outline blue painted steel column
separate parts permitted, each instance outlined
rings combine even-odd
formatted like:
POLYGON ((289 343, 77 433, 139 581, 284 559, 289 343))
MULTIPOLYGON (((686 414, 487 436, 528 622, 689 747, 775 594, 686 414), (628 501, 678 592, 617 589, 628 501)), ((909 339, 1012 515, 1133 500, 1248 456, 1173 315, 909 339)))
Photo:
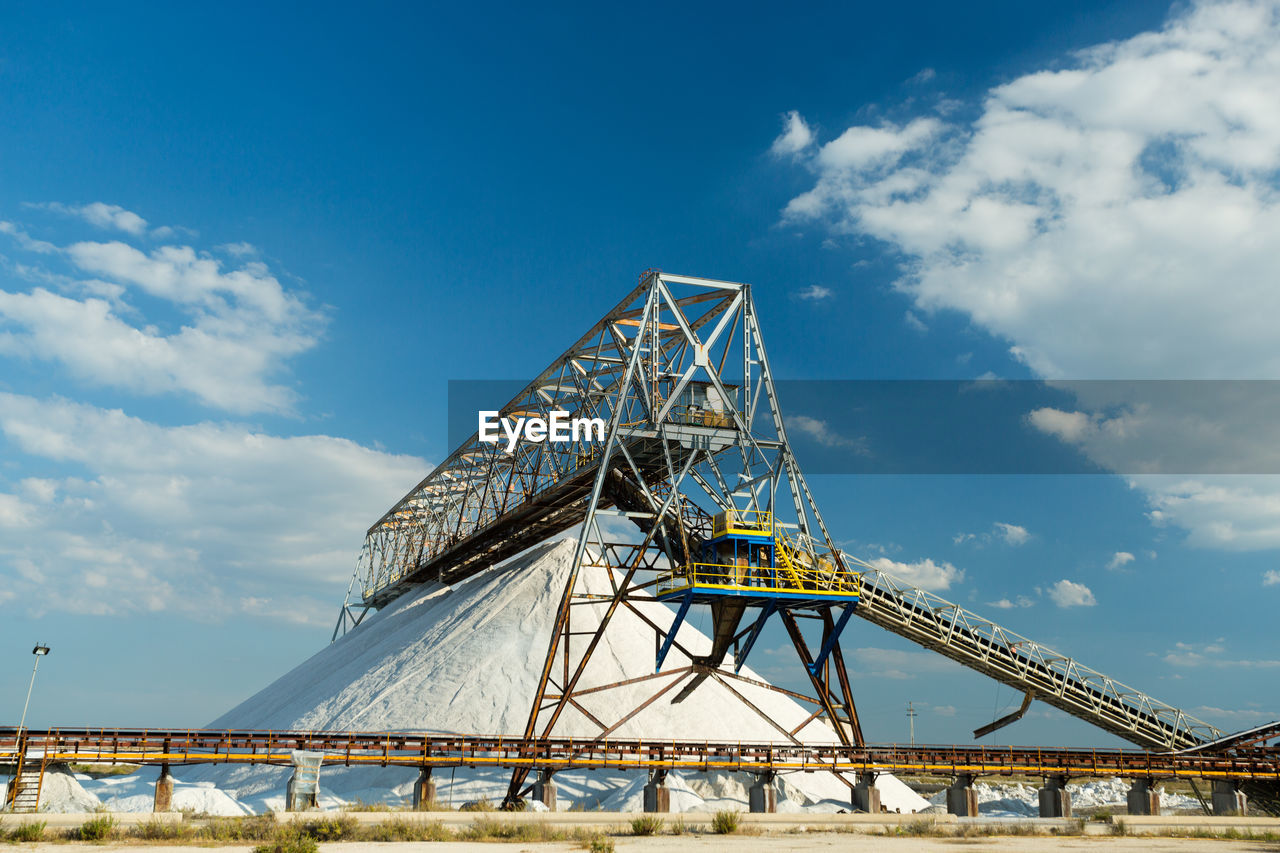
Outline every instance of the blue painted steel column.
POLYGON ((678 630, 684 620, 692 602, 693 591, 689 590, 685 595, 681 605, 662 645, 657 656, 655 668, 655 673, 660 671, 662 665, 673 643, 678 630))
POLYGON ((734 669, 735 673, 739 672, 752 648, 760 635, 764 624, 776 609, 776 599, 770 599, 763 609, 761 614, 754 625, 745 645, 740 654, 736 659, 734 669))
POLYGON ((834 647, 840 635, 853 613, 856 604, 852 603, 845 606, 840 616, 837 620, 831 633, 824 643, 818 656, 808 668, 811 675, 816 675, 824 664, 826 659, 834 647))

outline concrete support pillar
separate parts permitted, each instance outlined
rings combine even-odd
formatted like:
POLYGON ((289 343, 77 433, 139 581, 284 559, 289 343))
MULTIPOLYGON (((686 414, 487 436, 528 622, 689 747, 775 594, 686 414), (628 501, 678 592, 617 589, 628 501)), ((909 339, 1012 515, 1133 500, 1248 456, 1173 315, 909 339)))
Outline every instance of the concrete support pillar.
POLYGON ((424 810, 429 809, 436 799, 436 784, 433 779, 431 767, 423 767, 418 778, 415 782, 412 791, 412 806, 414 810, 424 810))
POLYGON ((776 813, 777 798, 775 784, 776 774, 772 771, 756 774, 754 783, 749 790, 749 808, 751 813, 776 813))
POLYGON ((304 811, 318 806, 320 767, 324 753, 296 750, 291 753, 294 770, 288 782, 286 792, 286 811, 304 811))
POLYGON ((880 791, 875 785, 876 774, 867 772, 859 775, 852 791, 852 803, 854 810, 878 815, 881 811, 881 804, 880 791))
POLYGON ((670 792, 665 783, 667 771, 654 769, 649 771, 649 778, 644 789, 644 812, 649 813, 666 813, 670 811, 670 792))
POLYGON ((556 811, 557 797, 556 784, 552 781, 553 771, 549 770, 540 770, 533 787, 533 797, 544 804, 549 811, 556 811))
POLYGON ((1147 778, 1138 778, 1133 780, 1127 795, 1127 809, 1129 815, 1160 815, 1159 793, 1151 779, 1147 778))
POLYGON ((1067 780, 1066 776, 1052 776, 1046 778, 1044 787, 1039 790, 1039 817, 1044 818, 1068 818, 1072 817, 1071 797, 1066 788, 1067 780))
POLYGON ((174 780, 170 773, 169 763, 162 764, 161 772, 156 784, 154 798, 153 811, 157 813, 168 812, 172 810, 172 799, 174 787, 174 780))
POLYGON ((947 790, 947 810, 949 814, 965 817, 978 817, 978 802, 976 790, 973 786, 974 782, 974 776, 970 774, 962 774, 957 776, 954 782, 947 790))
POLYGON ((1245 815, 1247 808, 1247 799, 1245 794, 1239 790, 1239 783, 1231 780, 1214 780, 1212 784, 1211 806, 1214 815, 1245 815))

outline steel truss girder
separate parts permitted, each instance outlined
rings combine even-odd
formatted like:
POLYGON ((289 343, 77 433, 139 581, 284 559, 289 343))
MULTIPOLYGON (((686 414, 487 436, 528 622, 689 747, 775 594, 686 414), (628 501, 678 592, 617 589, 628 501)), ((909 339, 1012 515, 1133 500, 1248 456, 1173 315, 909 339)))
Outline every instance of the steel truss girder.
MULTIPOLYGON (((1221 734, 1211 726, 837 550, 790 448, 749 286, 649 272, 623 301, 500 411, 505 415, 562 409, 574 415, 601 417, 610 425, 605 445, 529 445, 509 455, 473 436, 369 529, 358 570, 364 605, 378 608, 421 581, 457 581, 554 533, 580 525, 578 545, 525 737, 535 736, 543 712, 552 719, 573 701, 575 674, 564 665, 556 691, 547 692, 559 644, 570 647, 569 615, 579 570, 604 566, 628 577, 608 600, 611 614, 620 605, 640 614, 631 601, 653 582, 635 582, 638 575, 682 562, 709 529, 709 513, 736 507, 790 515, 800 548, 829 550, 841 572, 856 564, 864 569, 859 616, 1136 743, 1168 749, 1210 740, 1221 734), (676 398, 696 380, 713 389, 727 405, 724 422, 709 426, 679 421, 676 398), (600 524, 613 506, 645 533, 643 545, 626 555, 605 541, 600 524)), ((817 693, 815 717, 825 714, 845 742, 862 739, 839 642, 831 642, 827 661, 816 661, 790 611, 782 613, 817 693)), ((716 671, 721 678, 733 673, 705 666, 688 677, 690 685, 716 671)), ((835 629, 829 614, 817 608, 828 641, 835 629)), ((661 645, 665 630, 647 619, 661 645)))

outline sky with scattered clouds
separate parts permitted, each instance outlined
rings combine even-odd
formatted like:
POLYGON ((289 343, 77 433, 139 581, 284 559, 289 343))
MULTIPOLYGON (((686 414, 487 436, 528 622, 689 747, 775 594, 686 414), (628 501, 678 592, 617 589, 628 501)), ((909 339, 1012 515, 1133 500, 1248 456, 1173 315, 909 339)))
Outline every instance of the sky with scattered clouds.
MULTIPOLYGON (((511 10, 501 15, 389 5, 377 13, 240 8, 240 15, 178 10, 161 20, 140 7, 6 10, 0 64, 7 120, 0 132, 0 676, 6 697, 25 692, 30 644, 54 646, 32 704, 32 723, 200 726, 326 643, 367 526, 449 452, 444 411, 449 379, 525 379, 610 308, 645 268, 753 282, 775 371, 785 379, 1051 380, 1072 403, 1025 410, 1013 424, 1112 474, 1040 476, 812 476, 815 493, 837 538, 877 567, 957 601, 1227 729, 1280 718, 1280 689, 1264 677, 1280 656, 1268 624, 1280 595, 1280 476, 1272 429, 1280 404, 1215 381, 1140 403, 1096 379, 1269 380, 1280 378, 1275 271, 1280 255, 1280 5, 1274 2, 1134 3, 1053 9, 1001 2, 975 13, 939 3, 922 12, 845 8, 726 16, 723 9, 511 10), (1169 455, 1203 462, 1190 474, 1161 473, 1169 455)), ((959 742, 1021 697, 869 626, 853 625, 846 643, 869 739, 901 740, 912 700, 920 739, 959 742)), ((876 455, 857 423, 799 409, 787 413, 802 464, 824 452, 876 455)), ((1021 742, 1112 743, 1088 727, 1041 708, 1004 734, 1021 742)), ((801 685, 776 632, 760 648, 762 673, 801 685)))

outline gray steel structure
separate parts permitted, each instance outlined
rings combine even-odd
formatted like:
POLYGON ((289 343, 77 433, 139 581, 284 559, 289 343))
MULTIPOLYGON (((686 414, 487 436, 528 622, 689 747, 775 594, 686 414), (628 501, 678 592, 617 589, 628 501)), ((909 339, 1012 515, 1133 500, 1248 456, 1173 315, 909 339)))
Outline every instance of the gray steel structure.
MULTIPOLYGON (((334 634, 359 623, 365 614, 424 582, 455 583, 556 534, 579 527, 573 563, 523 738, 547 737, 567 707, 586 713, 574 700, 577 683, 616 609, 650 594, 659 577, 686 572, 711 532, 711 516, 717 512, 767 513, 802 560, 826 570, 813 585, 814 600, 778 610, 808 675, 815 697, 782 691, 811 703, 846 746, 864 742, 838 638, 850 612, 1022 691, 1037 698, 1146 748, 1176 749, 1221 737, 1214 727, 864 563, 836 548, 791 450, 749 285, 647 271, 633 291, 500 410, 504 417, 543 416, 560 409, 575 417, 600 417, 609 425, 604 442, 520 442, 511 454, 474 434, 371 527, 334 634), (572 631, 573 606, 602 602, 577 589, 581 570, 610 570, 613 594, 596 631, 572 631), (855 605, 822 600, 822 584, 847 583, 861 565, 862 599, 855 605), (608 523, 624 519, 635 525, 629 540, 608 523), (362 585, 359 603, 350 601, 357 581, 362 585)), ((713 605, 713 650, 688 666, 655 673, 653 697, 615 721, 597 720, 603 739, 660 696, 684 685, 675 702, 708 676, 729 687, 741 676, 724 662, 732 648, 739 667, 773 608, 757 602, 727 601, 713 605)), ((657 644, 680 647, 675 628, 651 624, 657 644)), ((516 769, 507 801, 522 796, 525 771, 516 769)), ((795 744, 797 729, 778 733, 795 744)), ((994 730, 1020 713, 984 728, 994 730)))

